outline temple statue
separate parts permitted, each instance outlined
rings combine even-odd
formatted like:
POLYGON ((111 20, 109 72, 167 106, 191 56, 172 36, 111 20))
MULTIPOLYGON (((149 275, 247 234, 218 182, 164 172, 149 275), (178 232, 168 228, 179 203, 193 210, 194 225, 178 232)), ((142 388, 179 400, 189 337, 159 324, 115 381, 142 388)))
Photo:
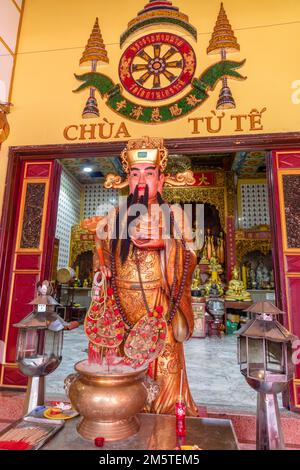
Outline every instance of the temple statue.
POLYGON ((191 288, 193 290, 198 290, 200 287, 202 282, 201 277, 201 270, 199 264, 197 264, 193 274, 193 276, 191 288))
POLYGON ((219 276, 223 271, 223 269, 221 265, 220 265, 216 256, 212 256, 209 265, 208 270, 210 274, 210 278, 206 281, 205 286, 205 296, 209 298, 212 294, 212 291, 214 296, 222 296, 224 292, 223 286, 221 280, 219 276))
POLYGON ((200 264, 209 264, 209 262, 207 250, 207 240, 206 240, 202 251, 202 255, 201 257, 200 264))
POLYGON ((212 236, 211 234, 211 230, 209 227, 207 230, 206 240, 207 256, 208 260, 210 260, 213 254, 214 246, 213 234, 212 236))
POLYGON ((225 299, 231 301, 251 301, 251 295, 245 289, 244 283, 239 278, 239 271, 237 266, 236 265, 233 269, 232 274, 232 278, 230 282, 229 283, 228 288, 225 294, 225 299))
MULTIPOLYGON (((129 195, 125 204, 120 206, 99 221, 96 230, 97 255, 95 259, 95 268, 111 280, 111 284, 118 309, 125 324, 125 336, 130 335, 133 328, 141 319, 159 315, 167 323, 167 331, 164 348, 159 357, 150 363, 148 374, 158 383, 160 390, 159 395, 147 411, 154 413, 174 414, 176 401, 180 392, 180 376, 183 369, 183 395, 189 415, 197 415, 198 411, 190 392, 186 375, 183 342, 191 337, 194 326, 194 318, 191 303, 191 283, 197 257, 187 244, 190 238, 190 233, 183 224, 184 216, 181 208, 169 206, 162 198, 163 185, 169 178, 163 174, 167 163, 167 151, 161 139, 148 137, 129 141, 121 156, 123 168, 128 177, 124 184, 119 177, 110 174, 105 186, 117 188, 129 185, 129 195), (144 206, 145 210, 141 215, 134 214, 131 210, 136 203, 144 206)), ((89 229, 94 230, 90 224, 89 229)))
POLYGON ((217 256, 221 264, 224 264, 225 258, 225 254, 224 239, 224 235, 221 231, 217 239, 217 256))
POLYGON ((270 287, 271 275, 267 267, 263 262, 264 261, 260 261, 258 264, 256 271, 256 278, 257 288, 260 289, 269 289, 270 287))

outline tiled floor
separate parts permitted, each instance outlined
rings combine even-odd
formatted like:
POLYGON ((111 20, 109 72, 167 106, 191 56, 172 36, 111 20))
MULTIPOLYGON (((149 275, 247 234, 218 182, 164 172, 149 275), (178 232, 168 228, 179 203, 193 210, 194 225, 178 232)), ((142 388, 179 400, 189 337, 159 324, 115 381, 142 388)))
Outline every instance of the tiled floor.
MULTIPOLYGON (((195 400, 199 405, 231 408, 245 410, 255 410, 256 404, 256 393, 249 387, 240 373, 237 362, 236 337, 231 334, 220 338, 214 336, 203 339, 193 338, 185 344, 185 350, 187 369, 191 391, 195 400)), ((63 386, 64 378, 69 374, 74 372, 73 365, 82 359, 86 358, 86 352, 87 342, 82 327, 76 330, 66 332, 64 338, 63 361, 57 370, 47 378, 47 396, 64 394, 63 386)))

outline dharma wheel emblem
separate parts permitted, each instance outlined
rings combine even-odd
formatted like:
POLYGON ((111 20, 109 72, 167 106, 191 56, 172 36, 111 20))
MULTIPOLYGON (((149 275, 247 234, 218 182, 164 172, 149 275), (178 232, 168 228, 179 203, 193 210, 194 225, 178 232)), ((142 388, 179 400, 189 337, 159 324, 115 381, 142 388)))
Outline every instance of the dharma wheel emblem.
MULTIPOLYGON (((189 37, 197 43, 197 30, 189 21, 188 16, 180 11, 170 0, 149 0, 143 10, 139 11, 136 17, 129 21, 127 29, 120 35, 120 47, 122 51, 118 67, 119 83, 115 81, 100 68, 110 62, 97 18, 80 61, 80 65, 90 64, 91 68, 90 72, 75 76, 78 81, 82 82, 74 92, 79 92, 85 89, 89 89, 89 95, 82 113, 82 118, 99 118, 98 93, 108 108, 122 117, 138 123, 151 124, 158 124, 179 119, 191 113, 206 101, 219 82, 223 83, 215 106, 219 110, 235 108, 236 104, 230 88, 229 79, 242 80, 246 79, 236 70, 244 65, 245 61, 228 60, 228 54, 239 52, 240 47, 235 36, 222 3, 213 32, 206 51, 208 55, 215 54, 220 57, 219 61, 198 72, 196 77, 196 55, 193 48, 185 37, 189 37), (178 35, 168 31, 170 26, 179 30, 178 35), (145 35, 144 30, 151 27, 151 32, 145 35), (153 30, 156 25, 158 30, 153 30)), ((197 50, 205 47, 202 40, 197 50)))
POLYGON ((196 56, 190 44, 184 39, 174 34, 166 33, 158 33, 154 34, 149 34, 138 39, 125 50, 120 60, 119 67, 119 73, 120 79, 126 91, 138 98, 146 100, 162 100, 170 98, 183 90, 191 81, 194 75, 196 67, 196 56))

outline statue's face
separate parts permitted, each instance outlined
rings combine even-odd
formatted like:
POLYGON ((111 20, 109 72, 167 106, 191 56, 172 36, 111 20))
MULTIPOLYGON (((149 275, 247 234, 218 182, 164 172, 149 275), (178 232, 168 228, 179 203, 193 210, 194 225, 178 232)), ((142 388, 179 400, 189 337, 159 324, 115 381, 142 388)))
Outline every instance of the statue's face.
POLYGON ((164 175, 160 174, 158 166, 152 164, 146 163, 135 163, 130 169, 128 178, 130 193, 133 193, 137 185, 138 188, 138 193, 140 197, 144 195, 146 185, 148 185, 149 191, 149 200, 154 199, 158 192, 162 192, 163 185, 164 179, 164 175))

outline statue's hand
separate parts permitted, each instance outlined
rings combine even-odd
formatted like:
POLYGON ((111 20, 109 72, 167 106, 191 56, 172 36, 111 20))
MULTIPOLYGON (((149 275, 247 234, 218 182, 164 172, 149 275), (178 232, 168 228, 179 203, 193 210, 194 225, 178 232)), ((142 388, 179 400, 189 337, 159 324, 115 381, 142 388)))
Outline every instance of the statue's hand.
POLYGON ((100 271, 102 275, 103 275, 107 278, 111 278, 112 276, 112 274, 110 268, 109 268, 104 265, 100 265, 99 268, 100 271))
POLYGON ((139 240, 158 240, 162 238, 162 234, 163 232, 162 227, 158 220, 155 218, 152 219, 146 215, 147 216, 141 216, 136 223, 132 226, 130 226, 130 235, 132 239, 139 240))

